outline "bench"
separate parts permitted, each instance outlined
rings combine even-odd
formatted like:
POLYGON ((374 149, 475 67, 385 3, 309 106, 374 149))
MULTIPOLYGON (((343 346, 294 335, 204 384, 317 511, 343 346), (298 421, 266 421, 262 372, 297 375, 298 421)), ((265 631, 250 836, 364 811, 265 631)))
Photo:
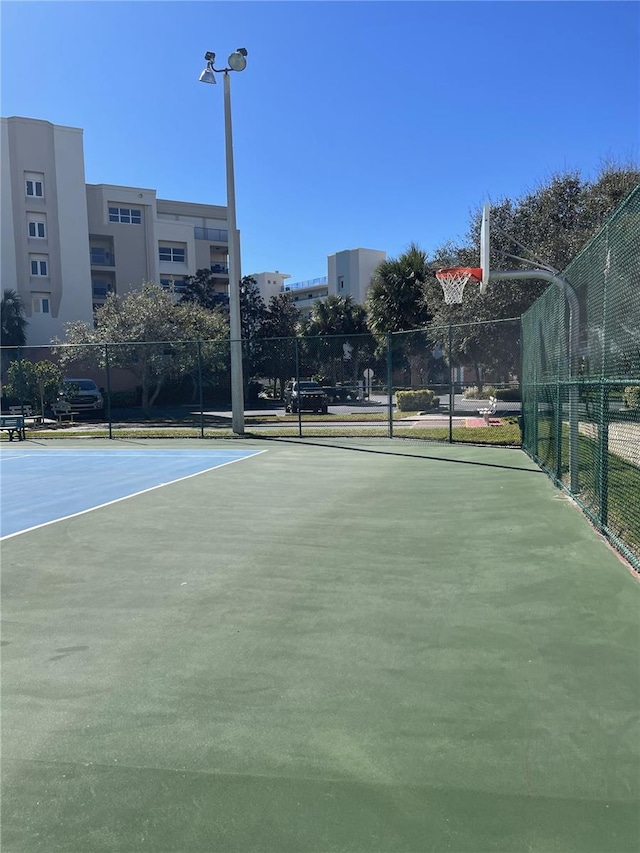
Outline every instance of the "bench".
POLYGON ((489 399, 490 405, 485 408, 478 409, 478 413, 484 418, 486 424, 489 425, 490 423, 490 418, 496 414, 497 406, 497 400, 494 396, 490 396, 489 399))
POLYGON ((14 432, 16 433, 19 441, 26 440, 26 432, 24 422, 24 418, 20 415, 0 415, 0 430, 8 431, 9 437, 9 441, 13 441, 14 432))
POLYGON ((43 416, 35 412, 34 411, 31 405, 26 405, 22 406, 18 405, 9 406, 9 413, 13 415, 20 415, 25 417, 25 426, 40 426, 43 422, 43 416))
POLYGON ((74 417, 80 413, 76 411, 72 411, 70 405, 60 402, 52 406, 52 412, 57 419, 60 426, 64 417, 68 418, 71 424, 74 424, 74 417))

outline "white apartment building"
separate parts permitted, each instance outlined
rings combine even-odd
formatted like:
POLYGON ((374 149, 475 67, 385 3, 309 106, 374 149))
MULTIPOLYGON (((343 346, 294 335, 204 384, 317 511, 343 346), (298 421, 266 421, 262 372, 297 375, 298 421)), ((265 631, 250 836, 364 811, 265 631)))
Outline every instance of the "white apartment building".
POLYGON ((328 275, 323 277, 292 283, 284 282, 290 275, 265 272, 251 274, 257 283, 263 300, 267 303, 273 294, 280 292, 286 292, 304 316, 308 316, 312 307, 316 302, 325 300, 329 295, 352 296, 356 303, 364 304, 373 274, 378 265, 386 259, 386 252, 379 250, 358 248, 342 251, 329 255, 327 259, 328 275))
POLYGON ((14 117, 0 119, 0 169, 0 289, 18 291, 26 308, 28 345, 46 345, 65 334, 65 324, 72 321, 93 322, 93 309, 103 303, 110 292, 124 294, 146 281, 158 282, 179 294, 185 278, 206 267, 215 274, 214 287, 224 298, 228 293, 228 233, 225 207, 159 199, 153 189, 84 183, 83 130, 29 118, 14 117))
POLYGON ((267 306, 271 298, 286 290, 285 280, 291 277, 289 274, 277 272, 270 272, 250 273, 251 277, 255 280, 261 296, 267 306))
POLYGON ((386 260, 386 252, 379 250, 358 248, 340 251, 328 256, 328 295, 352 296, 355 302, 361 304, 365 303, 372 277, 379 264, 386 260))

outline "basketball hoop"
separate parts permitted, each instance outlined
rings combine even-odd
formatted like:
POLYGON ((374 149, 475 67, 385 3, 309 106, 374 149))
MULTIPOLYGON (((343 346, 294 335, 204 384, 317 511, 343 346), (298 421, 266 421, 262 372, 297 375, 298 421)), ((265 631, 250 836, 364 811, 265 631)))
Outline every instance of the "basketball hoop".
POLYGON ((436 277, 443 288, 445 304, 460 304, 463 300, 463 293, 466 283, 471 279, 480 283, 482 280, 482 268, 453 267, 441 269, 435 272, 436 277))

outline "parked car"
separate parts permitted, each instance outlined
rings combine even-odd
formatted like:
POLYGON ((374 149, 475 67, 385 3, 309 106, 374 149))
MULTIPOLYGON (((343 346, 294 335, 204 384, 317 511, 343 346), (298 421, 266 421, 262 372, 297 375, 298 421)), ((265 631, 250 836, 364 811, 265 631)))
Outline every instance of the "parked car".
POLYGON ((328 397, 319 384, 313 380, 297 381, 291 380, 286 384, 284 393, 285 411, 295 413, 299 411, 312 411, 324 414, 328 413, 328 397))
POLYGON ((327 395, 330 403, 341 404, 362 399, 362 393, 358 387, 354 386, 339 384, 335 386, 323 386, 323 389, 327 395))
POLYGON ((65 378, 53 408, 55 410, 92 413, 100 415, 104 414, 104 399, 101 391, 93 380, 77 378, 65 378))

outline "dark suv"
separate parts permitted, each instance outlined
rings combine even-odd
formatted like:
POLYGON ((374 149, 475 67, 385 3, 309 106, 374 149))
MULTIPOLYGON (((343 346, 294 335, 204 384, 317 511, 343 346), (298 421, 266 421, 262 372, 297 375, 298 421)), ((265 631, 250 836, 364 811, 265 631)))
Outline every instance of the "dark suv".
POLYGON ((285 387, 284 397, 285 403, 285 411, 295 413, 299 411, 312 411, 324 414, 327 414, 328 408, 328 398, 326 394, 318 383, 312 380, 308 380, 297 382, 292 380, 288 382, 285 387))

